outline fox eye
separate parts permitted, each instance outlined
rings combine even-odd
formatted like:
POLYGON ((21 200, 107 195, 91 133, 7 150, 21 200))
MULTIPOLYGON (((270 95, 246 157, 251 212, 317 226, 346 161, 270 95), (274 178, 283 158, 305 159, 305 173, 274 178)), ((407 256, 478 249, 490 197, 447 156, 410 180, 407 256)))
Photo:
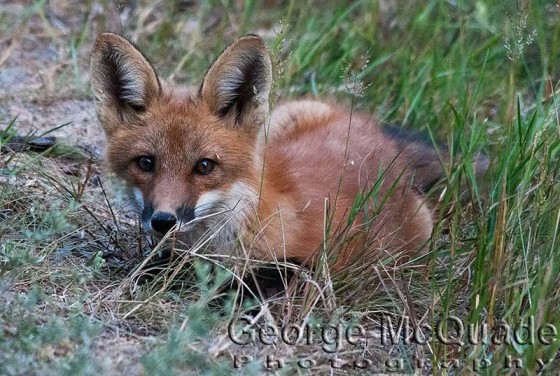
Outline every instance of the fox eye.
POLYGON ((141 156, 136 159, 136 163, 139 169, 145 172, 152 172, 155 168, 155 158, 150 156, 141 156))
POLYGON ((216 162, 210 159, 200 159, 196 164, 194 168, 194 172, 197 174, 202 175, 207 175, 211 173, 214 169, 216 165, 216 162))

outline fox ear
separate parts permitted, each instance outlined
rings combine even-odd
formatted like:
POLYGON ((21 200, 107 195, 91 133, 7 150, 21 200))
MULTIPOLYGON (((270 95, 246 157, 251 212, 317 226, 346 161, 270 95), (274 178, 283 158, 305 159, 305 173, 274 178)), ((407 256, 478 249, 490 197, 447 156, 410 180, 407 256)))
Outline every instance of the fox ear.
POLYGON ((127 40, 115 34, 109 33, 103 33, 97 39, 91 57, 90 69, 92 85, 100 119, 103 126, 108 134, 113 130, 108 128, 117 123, 108 119, 116 116, 122 120, 140 113, 146 109, 152 99, 157 96, 161 88, 159 80, 152 66, 142 54, 127 40))
POLYGON ((231 118, 237 127, 251 131, 259 128, 265 122, 269 109, 269 98, 272 72, 271 63, 268 51, 262 39, 255 35, 247 35, 233 42, 215 61, 206 74, 200 89, 201 96, 214 114, 221 118, 231 118))

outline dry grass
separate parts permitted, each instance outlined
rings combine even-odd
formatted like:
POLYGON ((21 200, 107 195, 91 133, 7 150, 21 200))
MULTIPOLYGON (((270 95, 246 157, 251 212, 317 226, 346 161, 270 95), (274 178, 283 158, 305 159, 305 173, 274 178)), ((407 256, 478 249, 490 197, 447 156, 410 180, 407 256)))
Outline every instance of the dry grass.
MULTIPOLYGON (((267 364, 284 366, 276 373, 359 374, 394 371, 438 374, 503 373, 542 374, 554 370, 559 342, 496 341, 496 333, 479 334, 479 342, 445 343, 433 334, 441 321, 445 334, 454 335, 457 316, 466 327, 497 326, 501 321, 517 327, 534 319, 536 329, 549 325, 559 329, 558 309, 559 179, 560 124, 557 99, 560 59, 558 10, 554 3, 515 5, 498 1, 454 2, 424 1, 413 4, 391 1, 320 4, 310 1, 163 2, 59 1, 8 1, 0 3, 0 320, 0 374, 263 374, 267 364), (259 306, 249 326, 242 315, 249 307, 237 307, 236 292, 222 289, 225 279, 250 273, 247 260, 228 260, 178 245, 172 262, 163 267, 147 268, 163 248, 144 235, 118 184, 106 174, 102 162, 103 139, 89 92, 88 59, 95 36, 102 31, 117 31, 135 41, 169 81, 181 84, 196 83, 217 53, 232 39, 248 31, 265 36, 277 62, 276 94, 282 96, 330 96, 376 113, 383 121, 404 123, 448 143, 451 155, 473 156, 481 148, 492 157, 491 173, 485 188, 475 185, 473 171, 459 159, 449 174, 433 244, 422 268, 416 263, 400 264, 391 258, 379 260, 356 279, 353 269, 335 276, 322 266, 301 272, 282 298, 259 306), (50 130, 58 139, 56 147, 43 151, 9 151, 5 146, 16 136, 39 136, 50 130), (388 316, 395 325, 404 314, 419 331, 411 342, 401 336, 392 344, 385 335, 388 316), (457 200, 462 186, 471 190, 472 200, 457 200), (293 345, 299 326, 313 329, 293 345), (232 329, 247 345, 236 345, 227 329, 232 329), (523 368, 506 367, 508 359, 521 359, 523 368), (287 328, 289 337, 283 340, 273 328, 287 328), (340 334, 352 327, 355 343, 340 334), (539 360, 550 364, 541 373, 539 360)), ((293 265, 273 265, 283 272, 293 265)))

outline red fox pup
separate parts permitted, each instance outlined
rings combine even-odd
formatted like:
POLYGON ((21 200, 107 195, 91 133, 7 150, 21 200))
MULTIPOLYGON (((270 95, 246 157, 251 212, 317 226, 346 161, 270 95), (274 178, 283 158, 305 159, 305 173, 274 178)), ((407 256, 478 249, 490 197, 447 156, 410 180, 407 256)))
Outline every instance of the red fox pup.
POLYGON ((433 147, 396 133, 378 124, 371 116, 353 113, 348 109, 313 100, 297 100, 280 104, 270 113, 269 100, 272 76, 271 60, 263 39, 250 34, 234 41, 211 66, 198 87, 176 88, 162 82, 149 62, 131 43, 116 34, 105 33, 98 37, 91 58, 91 75, 98 116, 107 138, 107 159, 112 170, 125 181, 141 211, 142 224, 148 230, 160 236, 175 228, 178 238, 188 247, 194 247, 206 241, 214 253, 239 256, 248 253, 254 258, 264 260, 288 259, 301 263, 310 263, 323 249, 332 252, 331 264, 335 270, 361 259, 370 262, 384 254, 409 254, 425 249, 433 228, 432 214, 423 194, 442 177, 442 168, 433 147))

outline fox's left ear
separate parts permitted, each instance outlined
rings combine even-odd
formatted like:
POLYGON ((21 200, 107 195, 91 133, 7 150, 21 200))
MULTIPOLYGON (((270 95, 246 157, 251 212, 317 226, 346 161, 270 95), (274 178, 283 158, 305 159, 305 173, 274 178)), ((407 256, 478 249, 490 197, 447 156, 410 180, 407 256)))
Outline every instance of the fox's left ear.
POLYGON ((247 35, 233 42, 219 57, 209 69, 200 88, 200 94, 215 115, 221 118, 230 120, 240 129, 253 132, 265 122, 269 109, 269 98, 272 76, 271 62, 267 48, 262 39, 255 35, 247 35))

